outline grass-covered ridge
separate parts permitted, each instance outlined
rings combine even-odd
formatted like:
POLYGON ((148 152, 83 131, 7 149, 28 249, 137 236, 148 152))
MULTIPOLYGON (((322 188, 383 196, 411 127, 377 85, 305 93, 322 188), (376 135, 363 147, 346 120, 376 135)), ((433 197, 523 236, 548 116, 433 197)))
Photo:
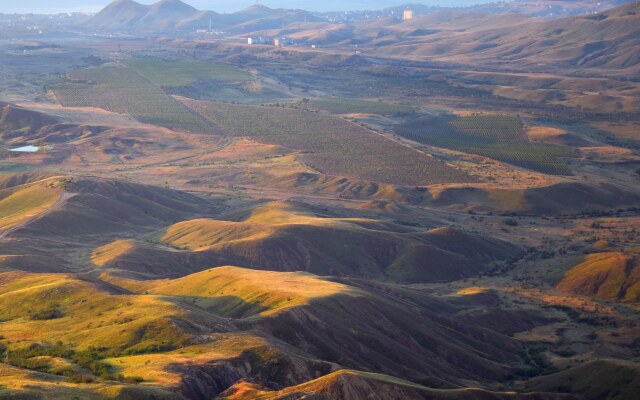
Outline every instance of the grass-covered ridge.
POLYGON ((557 286, 559 290, 569 293, 594 297, 605 301, 640 302, 640 260, 637 256, 620 252, 610 252, 587 255, 582 262, 569 270, 557 286))
POLYGON ((136 353, 154 349, 174 347, 185 341, 188 335, 177 329, 171 320, 182 316, 180 309, 168 302, 152 296, 138 296, 116 295, 98 285, 83 281, 66 274, 44 274, 2 273, 0 279, 0 327, 5 337, 20 346, 27 346, 31 343, 73 343, 73 350, 86 350, 92 348, 102 348, 109 354, 136 353))
POLYGON ((476 275, 495 261, 517 257, 519 250, 506 242, 489 239, 451 228, 444 228, 429 231, 368 218, 341 218, 323 214, 323 210, 305 207, 295 202, 271 202, 236 213, 227 220, 195 219, 176 223, 157 233, 156 238, 160 243, 217 262, 216 256, 224 255, 232 265, 265 270, 290 271, 304 271, 323 276, 356 276, 390 280, 398 282, 428 282, 447 281, 476 275), (352 247, 346 243, 358 243, 352 247))
POLYGON ((275 391, 270 391, 252 383, 243 381, 230 388, 220 396, 223 400, 274 400, 303 399, 309 396, 325 399, 339 399, 348 394, 349 398, 364 398, 378 400, 401 400, 405 399, 426 400, 454 400, 483 399, 508 400, 531 399, 563 399, 562 395, 555 397, 536 394, 529 395, 512 392, 497 392, 476 388, 454 389, 435 389, 423 386, 388 375, 352 370, 342 369, 302 384, 275 391))
POLYGON ((344 285, 319 278, 311 274, 296 272, 257 271, 234 267, 219 267, 177 279, 135 283, 137 282, 117 280, 113 282, 133 291, 153 295, 183 298, 195 305, 210 310, 221 316, 246 317, 257 315, 268 316, 288 308, 308 304, 311 300, 342 294, 357 295, 358 292, 344 285))

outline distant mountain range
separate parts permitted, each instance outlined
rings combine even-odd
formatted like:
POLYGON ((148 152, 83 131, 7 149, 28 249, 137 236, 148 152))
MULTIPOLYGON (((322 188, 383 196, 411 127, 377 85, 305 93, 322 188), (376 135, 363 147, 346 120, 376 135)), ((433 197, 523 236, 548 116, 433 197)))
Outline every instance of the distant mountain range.
MULTIPOLYGON (((210 27, 236 34, 256 32, 261 30, 280 29, 292 23, 313 22, 351 22, 360 20, 377 19, 401 15, 403 9, 409 8, 414 10, 416 16, 431 13, 438 2, 430 1, 413 4, 398 5, 382 9, 390 1, 375 1, 367 4, 369 9, 378 9, 379 11, 369 12, 339 13, 321 13, 302 10, 298 7, 308 6, 307 2, 276 2, 289 4, 297 9, 283 8, 270 8, 264 5, 256 4, 232 13, 221 13, 213 11, 202 11, 179 0, 162 0, 149 6, 130 0, 116 0, 83 24, 84 28, 97 31, 141 32, 152 33, 206 29, 210 27)), ((582 14, 605 10, 630 0, 605 0, 599 3, 582 0, 562 1, 552 0, 538 1, 516 0, 509 2, 499 2, 471 7, 466 10, 488 14, 519 13, 524 15, 554 18, 564 15, 582 14)), ((447 3, 451 7, 487 3, 481 0, 469 0, 447 3)), ((363 8, 357 1, 347 1, 348 6, 354 9, 363 8)))
MULTIPOLYGON (((0 1, 0 13, 33 13, 38 14, 63 13, 72 11, 89 12, 97 12, 106 6, 108 0, 60 0, 53 2, 49 0, 24 0, 19 2, 7 1, 0 1)), ((316 12, 379 9, 396 6, 403 4, 403 0, 351 0, 347 1, 331 0, 320 1, 316 0, 264 0, 259 2, 272 8, 298 8, 316 12)), ((213 9, 218 12, 235 12, 254 4, 255 0, 189 0, 189 4, 200 9, 213 9)), ((430 6, 445 6, 449 7, 466 6, 489 2, 485 0, 424 0, 419 3, 430 6)), ((150 0, 143 0, 145 4, 150 0)))
POLYGON ((220 14, 213 11, 201 11, 179 0, 163 0, 151 5, 143 5, 131 0, 116 0, 83 24, 85 28, 100 31, 121 31, 158 32, 186 30, 205 29, 211 26, 217 29, 226 29, 240 26, 236 30, 247 30, 274 29, 293 22, 306 22, 319 21, 319 18, 308 12, 300 10, 273 9, 257 4, 237 12, 229 14, 220 14), (243 29, 241 25, 251 23, 243 29))

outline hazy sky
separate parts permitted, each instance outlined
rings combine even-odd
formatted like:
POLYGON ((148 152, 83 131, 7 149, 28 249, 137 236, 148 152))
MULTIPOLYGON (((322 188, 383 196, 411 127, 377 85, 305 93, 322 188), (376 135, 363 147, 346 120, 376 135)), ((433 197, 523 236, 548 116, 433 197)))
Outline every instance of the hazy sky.
MULTIPOLYGON (((374 9, 383 8, 389 6, 400 5, 409 3, 447 6, 466 5, 488 2, 483 0, 368 0, 260 0, 260 3, 273 8, 298 8, 316 11, 374 9)), ((108 4, 111 0, 0 0, 0 13, 28 13, 47 14, 71 11, 96 12, 108 4)), ((232 12, 256 3, 255 1, 247 0, 182 0, 199 9, 232 12)), ((138 3, 149 4, 155 2, 154 0, 139 0, 138 3)))

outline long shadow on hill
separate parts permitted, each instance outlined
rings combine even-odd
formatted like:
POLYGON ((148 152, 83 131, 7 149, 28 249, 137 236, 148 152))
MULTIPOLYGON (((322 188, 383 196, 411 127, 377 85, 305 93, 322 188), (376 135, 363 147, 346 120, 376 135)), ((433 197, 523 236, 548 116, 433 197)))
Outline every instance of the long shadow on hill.
MULTIPOLYGON (((179 290, 209 291, 210 295, 186 296, 164 295, 165 299, 194 307, 224 318, 242 332, 250 332, 261 337, 285 354, 293 353, 304 358, 366 371, 374 371, 405 378, 432 387, 459 387, 463 381, 494 382, 523 372, 527 368, 520 356, 524 345, 509 334, 554 322, 538 314, 490 307, 484 317, 460 312, 465 308, 418 291, 364 281, 348 280, 350 292, 327 295, 298 304, 292 294, 280 293, 278 288, 271 289, 269 274, 276 274, 278 281, 287 281, 300 274, 262 272, 225 267, 214 269, 176 280, 153 283, 137 283, 139 290, 149 289, 151 293, 179 290), (289 296, 294 306, 281 305, 277 312, 267 313, 264 304, 273 296, 289 296), (229 292, 251 290, 252 302, 235 295, 218 295, 218 286, 229 292), (245 287, 246 280, 257 279, 264 281, 259 290, 245 287), (491 324, 491 318, 498 318, 498 324, 491 324), (229 283, 219 282, 225 276, 229 283)), ((237 360, 204 367, 190 366, 189 371, 207 381, 213 380, 217 389, 238 378, 258 378, 242 366, 256 361, 241 357, 237 360)), ((261 377, 259 381, 270 388, 302 383, 309 376, 287 372, 286 368, 295 368, 283 358, 280 379, 261 377)), ((188 377, 182 385, 196 391, 188 377)))
MULTIPOLYGON (((29 271, 42 271, 57 272, 82 269, 92 266, 87 263, 85 254, 93 248, 100 246, 106 240, 148 233, 168 224, 188 218, 214 213, 218 207, 215 203, 186 193, 155 187, 117 181, 81 179, 77 180, 61 178, 56 184, 66 192, 74 194, 54 211, 22 227, 11 234, 8 240, 0 241, 0 254, 11 255, 3 258, 1 266, 5 268, 29 271)), ((18 190, 11 187, 0 191, 0 193, 6 195, 18 190)))
POLYGON ((472 276, 487 270, 496 262, 504 262, 519 256, 520 250, 509 243, 449 228, 442 228, 427 231, 379 220, 360 218, 335 218, 297 203, 282 202, 265 204, 240 213, 231 220, 197 219, 183 221, 161 231, 158 235, 165 248, 136 242, 127 253, 113 259, 106 267, 144 274, 160 268, 149 264, 150 255, 164 254, 174 268, 175 276, 181 271, 192 271, 194 266, 221 265, 220 262, 254 269, 284 271, 305 271, 318 275, 351 276, 406 282, 424 282, 449 281, 472 276), (182 249, 177 251, 167 246, 182 249))
MULTIPOLYGON (((465 306, 434 297, 424 291, 362 280, 328 280, 305 273, 288 273, 221 267, 173 280, 137 281, 102 275, 102 281, 83 281, 72 275, 8 273, 0 277, 2 324, 12 339, 23 339, 22 333, 46 343, 60 340, 68 346, 84 347, 97 344, 116 359, 113 364, 126 369, 148 356, 152 363, 143 372, 171 370, 182 378, 176 389, 192 398, 211 398, 242 379, 252 379, 271 389, 299 384, 343 367, 379 372, 435 387, 466 387, 471 380, 479 385, 489 385, 510 375, 516 376, 527 368, 520 355, 524 345, 479 316, 469 318, 468 309, 496 303, 488 294, 465 306), (56 304, 63 309, 63 317, 31 321, 25 316, 56 304), (182 356, 195 351, 202 356, 195 362, 182 356)), ((514 310, 501 310, 515 327, 510 333, 549 323, 547 319, 514 310)), ((493 318, 496 313, 488 312, 486 318, 493 318)))
MULTIPOLYGON (((184 374, 179 391, 195 398, 208 398, 217 395, 241 379, 248 379, 274 389, 302 383, 314 376, 309 371, 321 371, 324 375, 337 366, 377 372, 408 379, 430 387, 456 388, 466 381, 492 382, 524 371, 525 367, 519 355, 523 348, 520 342, 496 330, 489 328, 490 324, 456 316, 458 309, 450 304, 424 296, 420 301, 432 303, 427 307, 419 307, 420 300, 406 300, 413 308, 390 297, 369 294, 355 297, 339 294, 312 301, 306 305, 289 308, 269 317, 253 317, 231 321, 237 328, 264 337, 273 347, 268 358, 248 350, 236 358, 202 365, 173 364, 168 369, 184 374)), ((248 316, 247 310, 259 310, 233 295, 216 298, 217 305, 208 311, 216 313, 215 307, 229 308, 223 304, 228 301, 236 311, 225 315, 248 316)), ((537 322, 526 321, 529 315, 518 316, 515 312, 510 318, 520 326, 511 330, 519 331, 550 322, 538 316, 537 322)), ((191 301, 187 298, 178 298, 176 302, 191 301)))
POLYGON ((428 203, 441 207, 448 207, 458 209, 469 209, 480 212, 520 213, 530 215, 552 215, 575 214, 597 210, 614 210, 627 207, 637 207, 640 203, 640 192, 630 189, 611 184, 591 184, 575 182, 566 182, 543 187, 526 189, 488 189, 467 187, 451 188, 445 189, 431 197, 428 203))

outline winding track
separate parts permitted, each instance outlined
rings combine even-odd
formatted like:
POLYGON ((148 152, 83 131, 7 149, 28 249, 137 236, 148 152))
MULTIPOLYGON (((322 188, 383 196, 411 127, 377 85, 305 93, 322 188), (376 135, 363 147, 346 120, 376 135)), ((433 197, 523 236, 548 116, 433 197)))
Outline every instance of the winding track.
POLYGON ((76 195, 76 193, 63 192, 53 205, 47 209, 35 215, 30 217, 26 220, 5 230, 0 233, 0 240, 5 239, 9 235, 37 220, 57 210, 65 204, 68 200, 76 195))

